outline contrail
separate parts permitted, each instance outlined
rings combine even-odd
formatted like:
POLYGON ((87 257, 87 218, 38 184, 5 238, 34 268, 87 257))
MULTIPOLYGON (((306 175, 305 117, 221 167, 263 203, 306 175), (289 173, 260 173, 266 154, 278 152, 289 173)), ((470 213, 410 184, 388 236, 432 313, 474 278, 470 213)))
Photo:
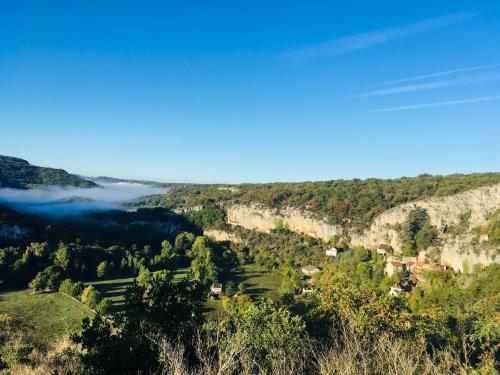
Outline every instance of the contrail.
POLYGON ((473 77, 459 78, 422 83, 410 84, 402 86, 399 86, 373 91, 360 95, 360 97, 367 97, 388 95, 395 94, 400 94, 410 92, 434 89, 437 88, 441 88, 453 86, 473 84, 484 82, 489 82, 500 79, 500 74, 496 73, 497 74, 490 74, 473 77))
POLYGON ((442 76, 460 73, 464 72, 468 72, 489 69, 494 68, 500 66, 500 64, 492 64, 488 65, 485 65, 472 67, 455 69, 451 70, 443 71, 425 75, 411 77, 380 83, 381 86, 386 85, 390 85, 398 83, 413 81, 442 76))
POLYGON ((459 100, 438 102, 432 103, 427 103, 410 105, 395 107, 385 108, 373 110, 370 112, 374 113, 385 112, 390 112, 408 110, 426 108, 440 107, 456 105, 474 103, 491 101, 500 100, 500 96, 492 96, 490 97, 485 97, 466 99, 459 100))
POLYGON ((457 23, 476 17, 476 14, 468 12, 461 12, 438 17, 430 18, 415 23, 384 29, 355 34, 328 41, 323 43, 307 46, 284 54, 282 57, 293 60, 300 60, 327 57, 345 54, 383 44, 388 42, 451 25, 457 23))

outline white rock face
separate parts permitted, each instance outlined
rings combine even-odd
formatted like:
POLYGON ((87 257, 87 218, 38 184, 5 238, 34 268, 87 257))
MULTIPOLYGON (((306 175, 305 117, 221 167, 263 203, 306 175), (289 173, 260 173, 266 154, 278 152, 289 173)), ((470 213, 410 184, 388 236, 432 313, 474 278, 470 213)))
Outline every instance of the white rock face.
POLYGON ((210 229, 208 230, 204 230, 204 235, 210 237, 211 237, 217 241, 231 241, 237 243, 241 243, 242 241, 240 237, 232 233, 230 233, 226 231, 220 230, 210 229))
POLYGON ((441 263, 452 267, 457 270, 463 271, 464 260, 471 269, 475 264, 487 265, 493 262, 499 262, 498 249, 480 250, 473 251, 471 244, 472 236, 458 236, 461 238, 453 238, 441 232, 444 227, 459 224, 461 216, 470 213, 469 228, 485 225, 490 214, 500 207, 500 184, 484 187, 450 196, 434 198, 404 204, 388 210, 376 217, 368 230, 361 234, 357 234, 353 229, 344 234, 342 227, 329 224, 324 220, 318 220, 309 213, 290 207, 283 209, 272 209, 259 204, 242 205, 240 204, 227 207, 228 224, 237 225, 249 229, 268 232, 276 227, 279 222, 284 224, 291 230, 328 241, 335 235, 340 236, 349 234, 351 246, 363 246, 369 248, 375 248, 380 244, 390 244, 396 252, 400 252, 402 247, 401 241, 394 226, 404 222, 407 218, 410 211, 417 207, 426 209, 431 223, 439 229, 442 248, 441 263))
POLYGON ((229 224, 238 225, 248 229, 268 232, 275 228, 280 223, 286 225, 290 230, 308 235, 316 238, 320 238, 326 241, 330 240, 333 236, 342 234, 342 227, 329 224, 325 221, 313 218, 312 215, 305 213, 295 208, 276 209, 270 208, 257 204, 249 205, 234 205, 227 208, 227 219, 229 224))
POLYGON ((478 248, 472 245, 471 242, 474 236, 470 235, 464 235, 453 238, 447 237, 443 242, 440 258, 440 263, 451 267, 455 270, 459 270, 460 272, 471 271, 473 267, 477 265, 486 266, 493 263, 500 263, 499 249, 495 249, 494 247, 483 247, 478 248))
POLYGON ((459 224, 461 216, 470 212, 471 216, 469 229, 473 227, 485 225, 490 214, 500 207, 500 184, 473 190, 450 196, 438 198, 431 198, 426 200, 418 201, 401 205, 386 211, 374 219, 369 231, 360 236, 353 236, 352 241, 353 245, 360 245, 368 247, 374 247, 378 244, 383 243, 388 243, 397 251, 401 251, 401 243, 395 230, 390 228, 395 225, 402 223, 406 220, 410 211, 417 207, 426 209, 431 223, 439 229, 446 225, 450 225, 459 224))

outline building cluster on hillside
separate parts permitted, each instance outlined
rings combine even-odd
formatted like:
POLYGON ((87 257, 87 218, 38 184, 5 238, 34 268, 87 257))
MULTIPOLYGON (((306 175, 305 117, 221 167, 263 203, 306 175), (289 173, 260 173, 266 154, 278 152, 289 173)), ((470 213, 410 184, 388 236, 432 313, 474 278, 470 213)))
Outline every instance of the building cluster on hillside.
POLYGON ((397 259, 393 256, 388 256, 386 265, 385 272, 389 277, 397 273, 402 273, 417 279, 421 276, 420 275, 424 269, 430 269, 431 267, 425 260, 423 257, 415 257, 407 256, 397 259))
POLYGON ((401 281, 392 286, 389 292, 389 295, 396 296, 402 293, 410 292, 424 269, 429 268, 429 266, 426 262, 424 256, 415 256, 413 257, 409 256, 397 257, 393 256, 393 250, 391 246, 387 244, 381 244, 376 247, 377 254, 382 255, 386 257, 386 266, 384 271, 387 276, 392 276, 396 274, 402 275, 401 281))
MULTIPOLYGON (((392 286, 389 294, 395 296, 404 293, 410 292, 415 284, 423 279, 421 273, 425 270, 432 270, 438 272, 454 273, 453 272, 452 268, 445 265, 433 266, 426 261, 425 253, 421 252, 418 256, 407 256, 397 257, 389 254, 387 246, 379 245, 377 248, 377 253, 386 256, 386 266, 384 271, 387 276, 392 276, 396 274, 402 275, 401 282, 392 286)), ((392 254, 392 247, 390 252, 392 254)))

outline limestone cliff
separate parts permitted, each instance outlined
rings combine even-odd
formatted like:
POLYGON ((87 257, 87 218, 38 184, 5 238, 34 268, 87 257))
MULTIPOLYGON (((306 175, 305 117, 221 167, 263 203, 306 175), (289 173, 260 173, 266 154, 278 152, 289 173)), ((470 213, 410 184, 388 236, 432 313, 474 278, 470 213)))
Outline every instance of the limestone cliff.
POLYGON ((463 272, 465 263, 469 267, 479 264, 485 265, 495 262, 500 262, 497 249, 472 244, 473 236, 465 234, 472 228, 485 225, 490 214, 500 207, 500 184, 492 186, 488 186, 446 197, 432 198, 400 205, 384 212, 374 219, 369 229, 360 234, 353 228, 345 230, 339 226, 329 224, 326 220, 317 219, 311 214, 292 207, 282 209, 270 208, 257 204, 244 205, 238 204, 227 207, 227 219, 229 224, 242 226, 243 228, 268 232, 281 223, 287 226, 290 230, 302 233, 328 241, 334 236, 349 238, 351 245, 373 248, 381 244, 390 244, 396 252, 401 251, 402 244, 397 231, 395 227, 406 220, 410 211, 417 207, 426 209, 431 223, 437 227, 439 231, 441 262, 463 272), (446 228, 460 224, 460 219, 465 216, 469 217, 464 235, 454 236, 446 232, 446 228))
POLYGON ((490 214, 500 207, 500 184, 489 186, 446 197, 436 198, 413 202, 401 205, 384 212, 374 220, 369 230, 360 236, 352 235, 351 241, 353 245, 360 245, 370 247, 374 247, 378 244, 383 243, 388 243, 397 251, 401 250, 401 244, 397 232, 394 228, 395 225, 402 223, 406 220, 410 211, 417 207, 426 209, 431 223, 442 231, 444 228, 459 224, 460 219, 463 215, 470 214, 469 224, 469 228, 485 225, 490 214))
POLYGON ((217 241, 231 241, 237 243, 241 243, 242 241, 240 237, 233 233, 228 232, 223 230, 211 229, 206 229, 208 230, 204 230, 204 235, 210 237, 211 237, 217 241))
POLYGON ((285 225, 292 231, 303 233, 316 238, 320 238, 326 241, 330 240, 335 235, 340 236, 342 233, 342 227, 329 224, 324 220, 318 220, 311 215, 298 209, 289 207, 284 209, 280 209, 268 208, 262 205, 257 204, 245 205, 238 204, 227 207, 227 220, 229 224, 242 226, 247 229, 257 230, 267 232, 271 231, 281 224, 285 225))
POLYGON ((466 235, 456 236, 445 236, 442 240, 440 255, 440 263, 451 267, 456 270, 463 272, 471 271, 473 267, 477 265, 486 266, 493 263, 500 263, 500 259, 499 250, 493 246, 484 243, 480 244, 474 244, 473 235, 467 234, 466 235))

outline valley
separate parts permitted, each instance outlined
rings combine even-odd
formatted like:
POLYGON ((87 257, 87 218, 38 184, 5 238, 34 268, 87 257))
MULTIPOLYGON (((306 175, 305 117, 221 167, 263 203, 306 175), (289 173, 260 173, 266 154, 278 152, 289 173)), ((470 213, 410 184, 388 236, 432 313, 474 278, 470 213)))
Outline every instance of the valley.
MULTIPOLYGON (((310 346, 321 350, 322 345, 340 340, 370 339, 369 345, 386 345, 377 340, 388 336, 392 346, 417 341, 423 357, 415 361, 449 371, 495 366, 498 351, 496 337, 500 268, 500 177, 499 173, 421 177, 390 180, 359 180, 288 184, 236 185, 167 184, 96 177, 89 186, 59 186, 60 178, 41 180, 20 170, 11 170, 0 189, 0 324, 2 328, 0 356, 3 368, 36 368, 36 362, 28 362, 30 353, 46 353, 49 359, 58 357, 61 345, 76 356, 71 360, 90 373, 109 373, 158 367, 156 341, 176 338, 187 347, 197 348, 195 337, 210 341, 223 336, 227 345, 265 345, 246 354, 252 355, 262 350, 269 355, 283 349, 293 366, 308 366, 292 352, 310 346), (446 364, 433 356, 449 351, 460 352, 459 340, 469 340, 468 365, 458 357, 446 364), (119 364, 112 359, 116 351, 128 358, 119 364), (23 189, 14 189, 15 182, 23 180, 23 189), (331 329, 342 333, 332 337, 331 329), (425 345, 436 348, 426 352, 425 345)), ((222 355, 223 346, 216 343, 209 348, 222 355)), ((277 364, 266 356, 266 372, 277 364)), ((409 345, 400 350, 409 355, 413 349, 409 345)), ((258 357, 252 357, 250 366, 257 366, 258 357)))

